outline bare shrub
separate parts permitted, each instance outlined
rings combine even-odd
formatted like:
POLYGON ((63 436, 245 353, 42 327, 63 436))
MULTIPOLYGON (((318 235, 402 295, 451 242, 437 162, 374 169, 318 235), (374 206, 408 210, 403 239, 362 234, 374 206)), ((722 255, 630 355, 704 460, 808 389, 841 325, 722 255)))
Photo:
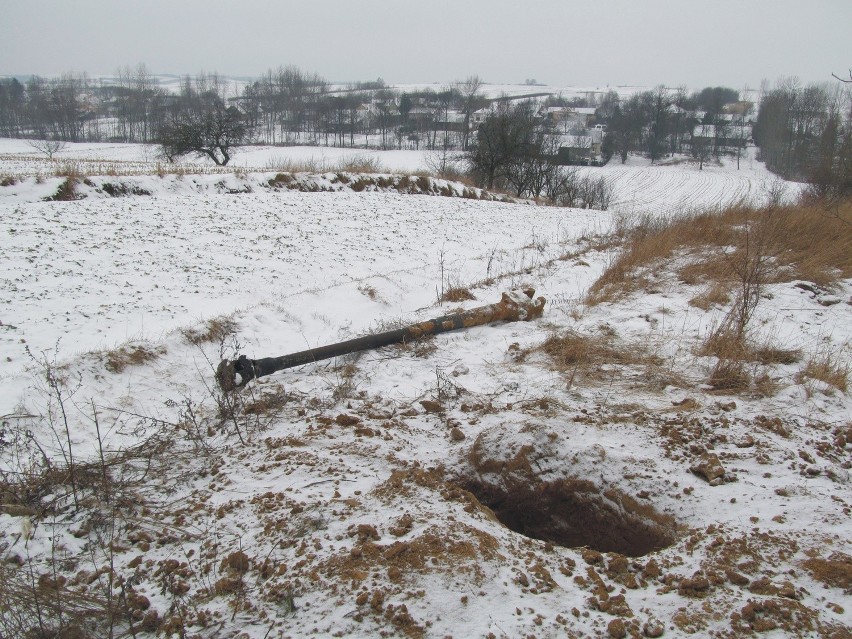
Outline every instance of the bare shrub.
POLYGON ((566 168, 562 167, 554 167, 547 173, 548 177, 544 185, 544 193, 549 200, 562 206, 594 209, 601 210, 608 210, 614 196, 614 185, 604 176, 582 175, 579 169, 575 167, 566 168))
POLYGON ((377 156, 367 155, 363 156, 354 156, 340 160, 334 170, 339 171, 353 173, 387 173, 389 172, 381 163, 377 156))
POLYGON ((776 208, 785 205, 789 199, 787 183, 781 178, 776 176, 764 183, 763 188, 765 198, 769 207, 776 208))
POLYGON ((0 561, 0 634, 5 637, 31 637, 40 639, 50 637, 88 638, 101 635, 108 625, 108 604, 94 592, 83 595, 67 587, 65 577, 55 574, 51 565, 40 566, 31 561, 20 567, 0 561))
POLYGON ((591 176, 585 176, 581 182, 579 196, 582 202, 583 208, 587 208, 607 211, 613 199, 614 188, 613 184, 606 179, 605 176, 599 176, 595 178, 591 176))
POLYGON ((76 190, 79 183, 79 179, 69 176, 61 183, 57 191, 53 196, 45 198, 48 201, 71 201, 81 199, 81 197, 76 190))
POLYGON ((456 179, 464 176, 464 168, 459 155, 445 147, 431 151, 424 156, 424 163, 429 172, 436 177, 443 179, 456 179))
MULTIPOLYGON (((74 396, 77 389, 67 387, 67 373, 44 359, 42 392, 46 394, 43 415, 27 415, 26 427, 11 427, 1 448, 0 495, 5 511, 27 516, 24 541, 0 568, 0 637, 105 637, 124 636, 127 629, 135 637, 132 587, 120 575, 115 562, 119 530, 125 529, 145 500, 142 494, 154 476, 167 483, 179 481, 176 473, 185 474, 195 456, 189 457, 174 444, 175 425, 148 419, 154 429, 139 426, 140 444, 109 451, 102 436, 123 426, 117 422, 102 429, 99 407, 92 400, 90 418, 97 436, 97 453, 88 459, 72 451, 66 407, 73 405, 81 414, 87 412, 74 396), (64 531, 82 541, 71 548, 63 540, 62 528, 72 525, 64 531), (92 570, 78 570, 88 560, 92 570), (67 577, 70 570, 78 571, 76 577, 67 577)), ((156 622, 149 629, 158 630, 156 622)))

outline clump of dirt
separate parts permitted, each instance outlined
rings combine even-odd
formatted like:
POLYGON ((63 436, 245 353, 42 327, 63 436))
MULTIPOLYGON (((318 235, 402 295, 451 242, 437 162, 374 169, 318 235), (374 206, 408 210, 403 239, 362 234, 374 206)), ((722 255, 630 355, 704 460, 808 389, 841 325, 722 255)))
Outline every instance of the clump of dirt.
POLYGON ((835 552, 826 559, 815 557, 805 560, 803 565, 813 578, 829 586, 843 589, 846 594, 852 594, 852 557, 843 553, 835 552))
POLYGON ((465 574, 477 584, 484 583, 483 562, 493 562, 499 558, 498 543, 494 537, 473 527, 458 523, 440 527, 432 526, 417 535, 410 535, 410 528, 405 527, 410 518, 403 516, 397 526, 391 528, 392 540, 387 539, 383 531, 370 524, 355 524, 350 527, 351 548, 331 556, 310 567, 308 576, 314 584, 322 579, 335 584, 341 593, 348 589, 352 601, 356 606, 355 621, 360 622, 369 617, 380 625, 390 624, 403 636, 420 638, 427 635, 423 625, 412 617, 404 603, 393 604, 391 600, 407 599, 413 596, 407 590, 411 580, 426 574, 465 574), (375 585, 379 574, 387 577, 384 586, 369 593, 368 588, 375 585))

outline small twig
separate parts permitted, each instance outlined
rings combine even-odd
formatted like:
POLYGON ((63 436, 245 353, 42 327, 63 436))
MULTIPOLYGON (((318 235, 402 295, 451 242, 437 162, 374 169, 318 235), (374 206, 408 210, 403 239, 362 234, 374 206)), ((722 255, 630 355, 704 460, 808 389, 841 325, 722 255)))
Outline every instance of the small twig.
POLYGON ((318 485, 335 481, 341 481, 353 483, 356 483, 356 480, 342 479, 328 479, 326 480, 322 480, 311 483, 301 487, 300 490, 301 490, 318 485))
POLYGON ((833 73, 831 75, 836 79, 844 83, 852 83, 852 69, 850 69, 849 72, 849 79, 845 79, 840 77, 833 73))

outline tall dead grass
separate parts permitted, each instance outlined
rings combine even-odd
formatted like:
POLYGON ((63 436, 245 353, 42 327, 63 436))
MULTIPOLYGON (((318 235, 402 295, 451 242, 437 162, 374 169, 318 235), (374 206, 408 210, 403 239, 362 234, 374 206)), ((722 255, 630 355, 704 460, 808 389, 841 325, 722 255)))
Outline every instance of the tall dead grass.
POLYGON ((370 173, 381 174, 392 173, 381 162, 377 155, 358 155, 336 159, 332 161, 322 158, 297 158, 275 157, 266 162, 265 169, 269 171, 273 171, 285 173, 307 173, 316 174, 341 172, 358 173, 370 173))
POLYGON ((837 214, 828 216, 821 206, 800 204, 762 209, 749 206, 735 206, 722 211, 702 212, 674 219, 644 218, 635 223, 625 235, 624 250, 590 288, 586 301, 590 305, 617 301, 647 285, 650 271, 663 269, 678 259, 677 277, 687 284, 702 284, 719 292, 726 289, 735 294, 743 279, 743 269, 759 269, 764 284, 802 279, 824 287, 831 287, 840 279, 852 277, 852 201, 845 201, 838 207, 837 214))
POLYGON ((817 380, 835 388, 843 393, 847 393, 850 370, 850 362, 842 357, 837 353, 826 348, 808 358, 804 369, 798 374, 799 382, 807 385, 807 379, 817 380))
POLYGON ((640 374, 648 388, 657 390, 667 385, 680 383, 671 372, 665 369, 663 360, 640 345, 623 343, 607 331, 590 334, 583 334, 570 330, 560 333, 555 333, 535 348, 517 353, 514 358, 523 362, 533 351, 540 351, 548 357, 552 368, 565 376, 568 388, 583 380, 594 382, 611 381, 617 375, 631 369, 640 374))
MULTIPOLYGON (((755 367, 794 363, 800 353, 770 344, 755 345, 750 329, 751 321, 768 284, 802 280, 830 289, 841 280, 852 276, 852 201, 844 201, 831 216, 818 204, 803 203, 762 208, 740 205, 718 212, 702 212, 675 219, 642 219, 624 235, 624 250, 589 290, 586 301, 589 305, 617 301, 649 285, 653 276, 670 273, 685 284, 703 287, 704 292, 694 297, 691 304, 706 309, 715 304, 731 304, 725 316, 706 337, 696 353, 700 356, 717 358, 708 381, 715 390, 738 392, 748 390, 766 376, 755 367)), ((846 376, 835 367, 810 365, 801 376, 821 380, 842 390, 846 376)))

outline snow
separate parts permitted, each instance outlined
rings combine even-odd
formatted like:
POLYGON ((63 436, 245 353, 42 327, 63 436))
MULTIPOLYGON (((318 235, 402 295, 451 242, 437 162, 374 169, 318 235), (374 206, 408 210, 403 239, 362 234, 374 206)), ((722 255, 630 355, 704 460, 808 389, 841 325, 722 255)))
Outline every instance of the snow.
MULTIPOLYGON (((27 432, 58 460, 69 448, 57 399, 63 398, 75 460, 97 459, 99 430, 106 451, 127 451, 150 438, 177 440, 138 483, 139 460, 122 465, 133 507, 115 532, 113 565, 161 615, 181 608, 200 636, 287 637, 326 636, 606 636, 608 625, 619 618, 638 636, 644 623, 660 619, 667 636, 740 636, 744 624, 769 619, 780 627, 766 636, 841 636, 852 623, 847 590, 815 580, 805 561, 851 554, 849 445, 836 446, 836 434, 852 422, 849 394, 798 377, 802 362, 772 369, 779 391, 770 397, 718 395, 702 385, 712 361, 695 355, 695 346, 725 311, 689 306, 696 290, 658 272, 655 289, 616 303, 585 307, 583 295, 615 256, 595 243, 625 217, 647 213, 667 215, 764 196, 771 177, 752 157, 702 169, 687 162, 654 164, 636 157, 595 170, 614 180, 617 203, 609 212, 387 192, 353 192, 324 174, 310 177, 333 193, 270 189, 269 157, 319 158, 320 149, 248 149, 236 158, 265 171, 217 174, 92 176, 79 201, 46 202, 63 178, 32 176, 0 189, 0 364, 3 471, 16 470, 11 434, 27 432), (544 482, 583 481, 612 496, 623 514, 648 506, 676 521, 677 537, 669 547, 619 563, 619 555, 548 544, 511 531, 464 489, 473 479, 525 482, 527 472, 544 482), (239 396, 245 405, 284 398, 267 411, 221 421, 213 370, 223 356, 275 356, 498 301, 501 291, 529 287, 548 300, 542 319, 445 333, 424 344, 392 347, 280 372, 252 382, 239 396), (549 366, 542 353, 515 356, 564 330, 609 335, 652 352, 668 376, 657 383, 644 372, 602 364, 597 378, 573 379, 549 366), (703 453, 717 454, 732 480, 713 487, 688 470, 703 453), (238 581, 255 610, 238 606, 241 591, 227 591, 233 575, 222 560, 238 550, 247 553, 250 568, 238 581), (151 358, 110 371, 108 360, 119 349, 146 348, 151 358), (161 573, 168 559, 185 562, 185 594, 161 573), (437 301, 442 289, 467 285, 477 298, 460 304, 437 301), (110 198, 101 189, 105 182, 133 185, 151 194, 110 198), (221 340, 192 340, 225 318, 237 328, 221 340), (792 608, 795 628, 768 607, 753 614, 754 604, 792 608), (44 363, 64 380, 59 398, 44 378, 44 363), (695 572, 709 579, 706 590, 688 588, 695 572), (751 586, 736 585, 724 570, 746 574, 751 586), (205 629, 199 624, 199 609, 213 616, 205 629), (423 400, 439 401, 442 410, 432 413, 423 400), (760 591, 761 578, 777 592, 760 591), (793 591, 777 594, 787 580, 793 591)), ((762 332, 807 355, 827 349, 850 361, 852 282, 829 293, 785 283, 769 286, 754 321, 762 332)), ((5 558, 31 562, 40 574, 58 551, 79 561, 69 576, 107 564, 106 547, 82 530, 90 509, 73 510, 70 497, 56 496, 62 507, 49 526, 32 515, 0 514, 0 547, 5 558)), ((147 163, 139 145, 71 145, 61 159, 147 163)), ((5 139, 0 146, 0 174, 51 175, 32 150, 5 139)), ((404 170, 422 160, 420 153, 376 154, 387 169, 404 170)), ((326 149, 322 161, 337 161, 339 150, 326 149)), ((525 504, 531 514, 541 505, 541 497, 525 504)))

